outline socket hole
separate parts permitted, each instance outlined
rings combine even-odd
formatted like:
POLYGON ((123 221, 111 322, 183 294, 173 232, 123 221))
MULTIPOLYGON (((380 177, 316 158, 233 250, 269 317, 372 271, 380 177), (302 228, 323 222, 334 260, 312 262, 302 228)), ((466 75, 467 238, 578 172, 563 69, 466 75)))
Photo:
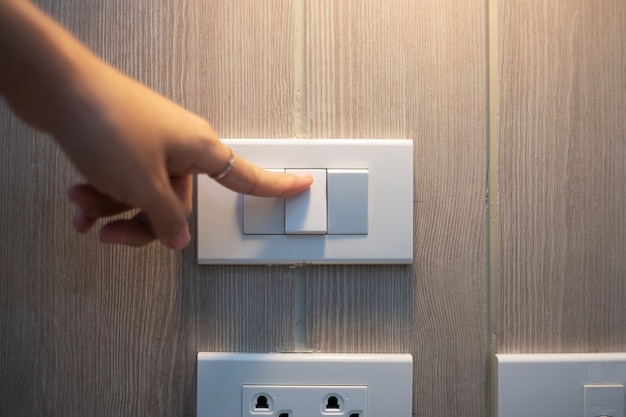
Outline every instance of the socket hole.
POLYGON ((290 417, 290 414, 287 412, 283 412, 279 414, 278 417, 290 417))
POLYGON ((339 410, 340 408, 339 401, 337 397, 335 396, 331 396, 327 398, 326 410, 339 410))
POLYGON ((260 409, 265 410, 269 409, 269 405, 267 397, 264 395, 259 395, 257 398, 255 406, 255 409, 260 409))
POLYGON ((354 413, 350 414, 350 417, 360 417, 360 414, 358 413, 354 413))

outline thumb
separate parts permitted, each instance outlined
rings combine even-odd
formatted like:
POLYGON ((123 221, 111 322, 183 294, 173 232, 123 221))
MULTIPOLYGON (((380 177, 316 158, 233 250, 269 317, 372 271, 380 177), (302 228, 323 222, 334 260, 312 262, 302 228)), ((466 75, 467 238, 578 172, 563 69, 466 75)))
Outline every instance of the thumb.
POLYGON ((181 249, 187 246, 191 240, 187 220, 187 213, 181 201, 172 188, 168 186, 163 189, 159 198, 153 200, 146 206, 141 208, 148 218, 154 235, 164 244, 168 247, 176 250, 181 249))

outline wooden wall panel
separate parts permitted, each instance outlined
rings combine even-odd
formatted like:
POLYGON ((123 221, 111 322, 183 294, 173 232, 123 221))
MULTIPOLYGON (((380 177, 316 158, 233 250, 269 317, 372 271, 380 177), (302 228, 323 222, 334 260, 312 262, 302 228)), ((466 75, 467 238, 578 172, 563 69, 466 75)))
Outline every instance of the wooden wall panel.
POLYGON ((485 415, 487 346, 486 301, 485 183, 486 171, 486 72, 485 3, 480 1, 454 2, 397 0, 391 1, 351 1, 309 0, 307 11, 307 105, 309 137, 412 138, 415 144, 415 259, 413 267, 330 267, 308 270, 309 347, 326 351, 385 352, 408 351, 415 356, 414 416, 445 414, 481 417, 485 415))
MULTIPOLYGON (((72 208, 65 197, 67 187, 80 179, 59 149, 47 138, 26 127, 11 114, 6 105, 0 103, 1 170, 0 243, 0 416, 195 416, 195 353, 200 350, 249 351, 277 351, 292 348, 293 282, 289 268, 197 267, 195 259, 195 243, 179 254, 154 245, 138 250, 98 244, 95 231, 82 237, 71 230, 72 208)), ((236 1, 82 1, 40 1, 41 5, 108 61, 158 91, 210 119, 218 131, 228 136, 290 136, 292 89, 292 12, 290 3, 278 0, 246 2, 236 1)))
POLYGON ((499 312, 499 351, 504 352, 573 352, 622 351, 626 349, 626 306, 624 302, 626 267, 626 104, 626 3, 619 0, 601 1, 532 1, 502 0, 500 6, 501 125, 500 146, 501 258, 499 312))

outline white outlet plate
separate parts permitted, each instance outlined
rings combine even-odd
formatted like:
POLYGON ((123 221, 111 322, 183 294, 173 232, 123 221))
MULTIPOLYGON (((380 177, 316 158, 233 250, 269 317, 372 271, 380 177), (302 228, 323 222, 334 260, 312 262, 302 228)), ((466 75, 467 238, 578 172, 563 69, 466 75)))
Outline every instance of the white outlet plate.
POLYGON ((219 353, 199 352, 197 366, 197 417, 282 417, 314 416, 361 417, 410 417, 412 409, 412 357, 408 354, 330 354, 308 353, 219 353), (263 394, 268 396, 268 409, 255 409, 257 396, 263 394), (337 395, 339 409, 325 409, 330 395, 337 395))
POLYGON ((413 144, 411 140, 345 139, 223 139, 239 155, 264 168, 271 169, 349 169, 368 170, 367 216, 368 220, 367 234, 351 235, 310 234, 306 235, 247 235, 243 233, 243 199, 241 195, 222 187, 205 175, 198 175, 198 264, 300 264, 311 263, 334 264, 407 264, 413 261, 413 144))
MULTIPOLYGON (((497 354, 498 366, 498 381, 497 408, 499 417, 526 417, 530 416, 575 417, 584 416, 584 397, 585 385, 626 385, 626 353, 590 353, 588 354, 497 354)), ((602 410, 602 403, 592 406, 602 410)), ((623 396, 622 398, 622 416, 614 415, 612 417, 623 417, 623 396)))

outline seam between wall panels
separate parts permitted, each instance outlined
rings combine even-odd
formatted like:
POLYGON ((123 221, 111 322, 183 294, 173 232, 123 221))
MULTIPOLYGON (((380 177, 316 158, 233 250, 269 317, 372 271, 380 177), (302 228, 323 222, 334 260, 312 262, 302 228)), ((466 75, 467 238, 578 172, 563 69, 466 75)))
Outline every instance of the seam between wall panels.
MULTIPOLYGON (((293 45, 294 75, 293 98, 293 137, 307 139, 307 76, 306 19, 306 12, 307 0, 294 0, 293 7, 294 11, 293 22, 293 45)), ((296 267, 291 268, 292 283, 294 290, 294 309, 293 313, 294 325, 294 351, 306 351, 308 347, 307 332, 307 304, 306 267, 296 267)))
POLYGON ((293 136, 296 138, 307 138, 307 84, 306 69, 307 65, 306 46, 306 0, 294 0, 293 7, 294 11, 293 34, 293 50, 294 66, 293 113, 293 136))
POLYGON ((306 271, 306 267, 295 266, 291 268, 293 280, 295 301, 294 304, 294 319, 295 323, 294 330, 294 350, 297 352, 301 352, 308 351, 307 330, 307 302, 306 271))
POLYGON ((497 416, 497 366, 495 354, 498 350, 498 312, 500 257, 499 185, 499 149, 500 113, 499 52, 498 24, 499 25, 498 0, 486 0, 486 19, 487 101, 486 109, 487 135, 486 211, 487 271, 487 306, 486 310, 487 332, 487 382, 485 403, 488 409, 486 414, 493 417, 497 416))

